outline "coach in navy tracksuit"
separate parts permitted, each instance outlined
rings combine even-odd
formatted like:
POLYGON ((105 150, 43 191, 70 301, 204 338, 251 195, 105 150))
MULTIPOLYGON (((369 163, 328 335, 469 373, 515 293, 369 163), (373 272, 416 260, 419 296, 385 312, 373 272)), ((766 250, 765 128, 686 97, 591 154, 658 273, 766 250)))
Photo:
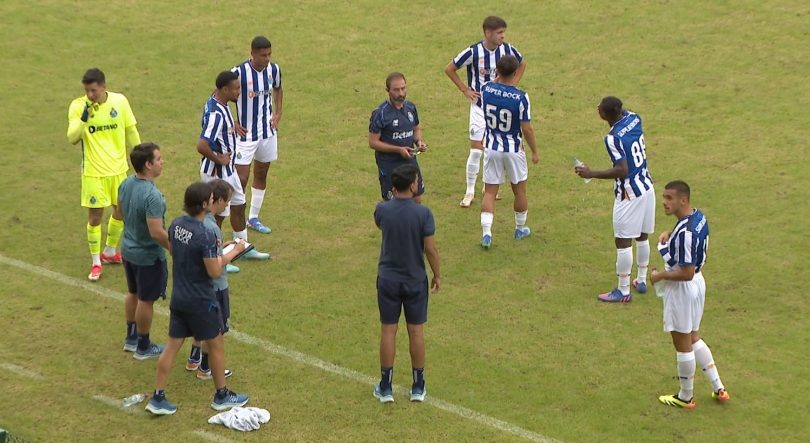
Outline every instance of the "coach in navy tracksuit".
MULTIPOLYGON (((406 101, 406 81, 403 74, 395 72, 388 75, 386 82, 386 88, 389 98, 374 110, 370 118, 369 131, 369 147, 375 150, 375 157, 378 168, 382 199, 386 201, 394 199, 395 193, 391 179, 391 174, 396 167, 406 164, 412 164, 419 168, 415 155, 426 150, 427 146, 423 141, 416 107, 412 102, 406 101)), ((418 171, 418 188, 412 199, 417 203, 421 203, 421 196, 424 192, 424 185, 420 171, 418 171)))

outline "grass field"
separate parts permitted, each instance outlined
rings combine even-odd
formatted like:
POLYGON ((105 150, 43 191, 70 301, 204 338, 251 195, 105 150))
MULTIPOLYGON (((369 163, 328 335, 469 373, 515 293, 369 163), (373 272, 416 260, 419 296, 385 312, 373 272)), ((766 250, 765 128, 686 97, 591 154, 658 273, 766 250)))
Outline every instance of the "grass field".
MULTIPOLYGON (((35 441, 192 441, 200 429, 219 441, 420 441, 705 442, 810 442, 808 288, 807 161, 810 156, 810 62, 807 57, 809 6, 800 0, 698 2, 482 2, 360 0, 346 3, 309 0, 268 3, 198 1, 192 5, 153 1, 71 2, 6 0, 0 36, 1 120, 0 186, 6 208, 0 222, 2 293, 0 356, 0 427, 35 441), (268 35, 284 77, 284 111, 280 131, 280 159, 271 169, 263 219, 275 232, 250 239, 274 255, 270 263, 244 263, 242 273, 231 277, 233 337, 226 338, 230 388, 252 395, 250 405, 269 409, 274 419, 258 432, 243 434, 207 424, 212 387, 184 372, 179 358, 166 393, 180 408, 176 415, 157 419, 123 411, 93 397, 120 398, 153 388, 155 361, 139 362, 120 350, 125 331, 121 295, 126 288, 122 269, 107 265, 97 285, 85 283, 90 264, 85 235, 86 211, 78 207, 80 151, 65 140, 69 101, 82 93, 80 77, 89 66, 104 69, 110 90, 127 94, 138 120, 142 139, 160 144, 166 163, 158 184, 168 200, 168 220, 181 214, 183 188, 197 177, 199 115, 218 72, 245 60, 254 35, 268 35), (661 326, 661 299, 645 294, 626 307, 598 304, 596 295, 615 286, 611 182, 584 183, 570 171, 574 155, 598 169, 610 165, 601 140, 608 127, 596 115, 596 104, 604 95, 616 95, 643 118, 650 170, 660 193, 668 180, 684 179, 693 186, 693 203, 708 215, 713 238, 705 272, 709 294, 701 332, 711 347, 732 400, 722 406, 711 401, 709 383, 697 374, 695 411, 674 410, 658 403, 657 395, 677 390, 675 353, 661 326), (371 397, 371 379, 378 376, 378 323, 374 285, 380 237, 371 215, 379 193, 373 156, 366 142, 369 113, 386 98, 383 79, 394 69, 404 72, 431 151, 419 157, 427 188, 424 203, 434 210, 445 288, 432 299, 426 332, 428 397, 444 403, 410 404, 402 394, 385 407, 371 397), (493 250, 481 251, 478 200, 470 210, 459 210, 467 152, 467 104, 442 72, 449 59, 481 37, 481 21, 490 13, 508 20, 507 40, 521 50, 529 66, 520 86, 530 93, 542 162, 529 169, 530 239, 512 242, 511 195, 496 205, 493 250), (9 366, 41 375, 37 380, 13 371, 9 366), (9 258, 39 266, 28 271, 9 258), (319 361, 332 363, 332 373, 316 366, 319 361)), ((411 382, 406 339, 401 335, 394 383, 405 386, 411 382)), ((168 318, 156 314, 152 337, 164 341, 168 318)), ((674 221, 659 211, 656 232, 671 228, 674 221)))

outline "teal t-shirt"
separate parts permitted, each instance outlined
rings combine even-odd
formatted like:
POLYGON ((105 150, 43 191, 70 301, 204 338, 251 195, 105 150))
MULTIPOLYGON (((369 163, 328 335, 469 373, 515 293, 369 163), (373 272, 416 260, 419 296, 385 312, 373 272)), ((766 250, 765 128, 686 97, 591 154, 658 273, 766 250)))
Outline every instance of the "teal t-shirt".
POLYGON ((121 251, 123 259, 130 263, 140 266, 148 266, 153 264, 158 260, 166 260, 165 250, 151 237, 146 219, 160 219, 165 230, 165 220, 166 202, 163 195, 152 181, 138 178, 135 174, 125 179, 119 187, 118 196, 124 215, 124 228, 121 251))
MULTIPOLYGON (((217 224, 214 216, 210 213, 205 216, 204 222, 204 226, 209 229, 215 234, 217 241, 217 252, 219 256, 222 256, 223 247, 222 234, 221 230, 217 224)), ((221 290, 228 289, 227 273, 223 270, 221 276, 213 281, 215 290, 221 290)))

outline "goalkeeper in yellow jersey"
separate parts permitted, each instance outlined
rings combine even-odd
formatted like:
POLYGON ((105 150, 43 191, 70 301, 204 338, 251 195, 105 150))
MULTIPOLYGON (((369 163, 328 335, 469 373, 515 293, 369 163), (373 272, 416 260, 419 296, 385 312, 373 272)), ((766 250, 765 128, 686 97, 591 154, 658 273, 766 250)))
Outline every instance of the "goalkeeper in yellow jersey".
POLYGON ((82 176, 81 205, 89 210, 87 235, 92 261, 92 267, 88 279, 96 282, 102 274, 102 263, 122 264, 122 256, 116 250, 124 227, 122 209, 117 207, 119 186, 128 175, 127 151, 140 143, 140 137, 136 128, 136 120, 125 95, 107 91, 104 73, 97 68, 92 68, 85 73, 82 79, 86 95, 73 100, 69 108, 67 137, 71 144, 79 144, 82 149, 82 176), (106 247, 101 251, 101 224, 105 207, 113 206, 113 213, 108 221, 106 247))

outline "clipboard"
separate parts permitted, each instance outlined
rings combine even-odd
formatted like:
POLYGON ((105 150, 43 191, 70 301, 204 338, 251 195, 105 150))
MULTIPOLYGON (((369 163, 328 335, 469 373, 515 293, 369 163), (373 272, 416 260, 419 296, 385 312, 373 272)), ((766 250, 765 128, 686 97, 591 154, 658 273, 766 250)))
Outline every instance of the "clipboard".
MULTIPOLYGON (((247 253, 254 249, 255 247, 254 245, 248 242, 245 242, 245 249, 234 257, 231 261, 235 261, 241 258, 247 253)), ((223 255, 227 254, 233 250, 236 244, 237 243, 233 243, 226 246, 222 251, 223 255)))

